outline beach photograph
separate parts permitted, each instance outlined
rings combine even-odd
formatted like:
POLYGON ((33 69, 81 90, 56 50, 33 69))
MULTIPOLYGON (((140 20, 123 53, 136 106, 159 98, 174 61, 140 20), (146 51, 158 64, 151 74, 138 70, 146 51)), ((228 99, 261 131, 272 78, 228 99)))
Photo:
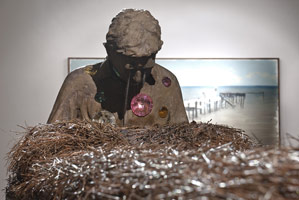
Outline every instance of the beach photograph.
POLYGON ((264 145, 277 145, 279 142, 279 60, 275 58, 271 59, 265 59, 157 59, 157 63, 167 68, 175 74, 181 86, 183 98, 189 121, 202 122, 207 122, 224 125, 244 130, 246 134, 255 139, 260 143, 264 145))

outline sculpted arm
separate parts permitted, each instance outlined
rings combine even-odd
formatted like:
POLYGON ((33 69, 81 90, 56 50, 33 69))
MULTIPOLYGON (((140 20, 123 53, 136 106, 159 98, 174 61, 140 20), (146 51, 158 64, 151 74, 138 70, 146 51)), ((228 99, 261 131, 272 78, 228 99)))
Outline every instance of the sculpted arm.
POLYGON ((47 123, 52 123, 57 120, 61 121, 65 120, 78 119, 85 120, 89 121, 94 118, 97 113, 101 110, 101 104, 95 101, 94 98, 97 90, 96 86, 94 82, 89 74, 85 72, 84 68, 76 70, 69 74, 66 78, 60 90, 47 123))

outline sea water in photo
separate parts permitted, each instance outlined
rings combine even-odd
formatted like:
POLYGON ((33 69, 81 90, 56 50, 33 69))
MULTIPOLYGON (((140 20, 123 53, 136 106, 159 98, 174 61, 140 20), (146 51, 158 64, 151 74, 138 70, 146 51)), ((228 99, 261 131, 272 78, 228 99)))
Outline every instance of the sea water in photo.
POLYGON ((200 122, 206 122, 211 121, 211 123, 225 125, 244 130, 246 134, 256 139, 263 144, 273 145, 278 143, 279 128, 278 117, 278 87, 274 86, 232 86, 210 87, 188 86, 186 87, 182 87, 182 92, 187 114, 190 122, 193 121, 200 122))

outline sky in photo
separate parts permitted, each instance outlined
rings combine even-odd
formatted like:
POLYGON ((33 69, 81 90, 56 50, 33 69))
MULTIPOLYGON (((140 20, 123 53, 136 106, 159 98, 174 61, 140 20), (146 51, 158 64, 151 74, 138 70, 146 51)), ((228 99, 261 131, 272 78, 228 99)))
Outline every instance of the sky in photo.
POLYGON ((168 69, 176 75, 178 79, 181 86, 278 86, 278 61, 275 59, 157 59, 156 62, 161 65, 168 69))

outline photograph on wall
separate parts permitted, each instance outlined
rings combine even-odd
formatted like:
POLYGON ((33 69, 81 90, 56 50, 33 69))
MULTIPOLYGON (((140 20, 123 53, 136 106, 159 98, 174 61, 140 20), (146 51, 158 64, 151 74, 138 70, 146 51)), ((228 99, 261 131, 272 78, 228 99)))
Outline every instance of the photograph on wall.
MULTIPOLYGON (((215 124, 219 124, 244 130, 246 134, 263 144, 268 145, 279 144, 280 133, 279 120, 279 58, 219 58, 215 59, 211 58, 201 58, 187 59, 181 58, 177 59, 173 58, 157 58, 156 63, 161 65, 169 70, 176 75, 181 87, 184 103, 189 121, 202 122, 209 122, 215 124)), ((68 71, 70 72, 80 67, 104 61, 104 58, 68 58, 68 71)))

